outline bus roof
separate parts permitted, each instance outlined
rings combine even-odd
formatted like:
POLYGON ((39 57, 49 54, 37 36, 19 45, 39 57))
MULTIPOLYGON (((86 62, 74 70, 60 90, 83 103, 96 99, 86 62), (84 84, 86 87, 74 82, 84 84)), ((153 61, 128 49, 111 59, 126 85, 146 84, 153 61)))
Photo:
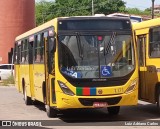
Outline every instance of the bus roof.
POLYGON ((38 33, 41 29, 43 32, 43 30, 48 28, 55 25, 53 24, 59 20, 63 20, 61 19, 66 20, 72 20, 76 19, 80 20, 81 18, 81 20, 88 19, 106 19, 110 20, 108 19, 113 20, 130 20, 129 18, 117 17, 110 17, 102 16, 104 17, 94 16, 74 16, 70 17, 59 17, 51 20, 45 23, 30 30, 18 36, 17 36, 15 40, 17 41, 28 36, 32 35, 34 33, 38 33))
POLYGON ((34 33, 36 33, 40 31, 38 30, 43 30, 51 26, 53 26, 54 22, 58 19, 56 18, 54 19, 49 21, 43 24, 28 31, 18 36, 17 36, 15 40, 17 41, 25 37, 32 35, 34 33))
POLYGON ((134 30, 139 29, 148 28, 149 27, 156 26, 160 25, 160 18, 155 18, 157 19, 153 19, 145 21, 138 23, 134 23, 133 25, 133 29, 136 29, 134 30))

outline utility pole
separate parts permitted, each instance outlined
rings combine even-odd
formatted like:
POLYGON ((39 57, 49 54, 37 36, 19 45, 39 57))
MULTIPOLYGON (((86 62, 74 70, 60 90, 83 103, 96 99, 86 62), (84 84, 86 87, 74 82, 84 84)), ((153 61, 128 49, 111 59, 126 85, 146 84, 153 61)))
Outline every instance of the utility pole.
POLYGON ((154 4, 155 0, 152 0, 152 10, 151 8, 152 12, 152 19, 154 19, 154 4))
POLYGON ((94 1, 92 0, 92 15, 94 15, 94 1))

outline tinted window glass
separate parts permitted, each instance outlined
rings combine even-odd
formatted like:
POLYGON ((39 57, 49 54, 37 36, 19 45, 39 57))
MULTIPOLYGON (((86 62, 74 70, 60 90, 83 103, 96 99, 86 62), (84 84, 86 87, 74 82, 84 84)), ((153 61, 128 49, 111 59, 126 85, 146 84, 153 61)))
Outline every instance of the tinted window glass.
POLYGON ((95 19, 85 19, 83 20, 60 20, 58 26, 60 31, 61 30, 106 30, 110 29, 114 30, 112 29, 119 30, 126 29, 130 30, 131 28, 131 26, 129 20, 114 20, 98 19, 99 20, 95 19))
POLYGON ((160 27, 157 27, 150 30, 150 39, 149 48, 150 52, 149 52, 151 57, 160 57, 160 27))
POLYGON ((11 69, 11 65, 2 65, 1 67, 0 65, 0 69, 11 69))
POLYGON ((40 62, 40 52, 41 48, 40 39, 40 35, 39 35, 37 36, 36 37, 35 50, 35 62, 40 62))

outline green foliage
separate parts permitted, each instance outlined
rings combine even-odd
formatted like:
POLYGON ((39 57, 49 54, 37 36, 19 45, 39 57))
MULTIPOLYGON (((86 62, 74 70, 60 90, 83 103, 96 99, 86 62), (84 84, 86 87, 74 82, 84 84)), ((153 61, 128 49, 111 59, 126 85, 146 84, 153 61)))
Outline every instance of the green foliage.
POLYGON ((56 0, 55 3, 57 10, 56 14, 58 14, 56 15, 60 17, 63 16, 73 16, 80 15, 78 16, 83 15, 89 15, 88 8, 88 3, 87 5, 86 0, 56 0))
MULTIPOLYGON (((47 2, 46 0, 42 0, 36 3, 36 17, 37 25, 39 25, 45 22, 54 18, 55 17, 72 16, 78 16, 91 15, 92 13, 92 0, 55 0, 55 2, 47 2)), ((116 12, 124 12, 125 10, 125 2, 124 2, 121 0, 93 0, 94 2, 94 13, 99 13, 108 14, 116 12)))
POLYGON ((142 15, 150 15, 151 14, 150 10, 147 10, 143 11, 137 8, 126 8, 126 12, 129 14, 142 15))
POLYGON ((151 8, 147 8, 143 11, 146 11, 151 12, 151 8))
POLYGON ((121 0, 96 0, 94 1, 95 13, 112 14, 110 13, 120 12, 124 12, 125 10, 125 2, 124 2, 121 0))
POLYGON ((9 78, 1 81, 0 84, 2 86, 8 86, 16 84, 15 83, 14 76, 10 76, 9 78))
POLYGON ((55 4, 54 2, 48 2, 44 0, 39 1, 41 2, 36 3, 36 21, 37 25, 39 25, 45 22, 54 18, 54 13, 53 15, 54 11, 55 7, 54 8, 55 4))
MULTIPOLYGON (((36 3, 36 19, 37 25, 39 25, 52 19, 56 17, 73 16, 83 16, 92 15, 92 0, 57 0, 50 2, 49 2, 45 0, 40 0, 40 1, 36 3)), ((97 14, 103 13, 105 15, 113 13, 125 13, 137 15, 147 15, 147 16, 151 15, 151 8, 148 8, 143 11, 138 9, 139 8, 126 8, 125 5, 126 3, 122 0, 93 0, 94 4, 94 13, 97 14)))
MULTIPOLYGON (((92 9, 92 0, 56 0, 56 3, 55 1, 57 8, 58 12, 58 16, 68 16, 85 15, 91 15, 92 9)), ((124 2, 121 0, 93 0, 94 2, 94 12, 97 13, 109 14, 115 12, 121 12, 125 10, 125 2, 124 2)))

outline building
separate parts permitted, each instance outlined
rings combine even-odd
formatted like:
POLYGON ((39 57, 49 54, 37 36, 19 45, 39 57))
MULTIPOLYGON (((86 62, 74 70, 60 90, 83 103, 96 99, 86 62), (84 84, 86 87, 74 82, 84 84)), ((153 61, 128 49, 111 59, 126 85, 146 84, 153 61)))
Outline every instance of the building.
POLYGON ((35 27, 35 1, 33 0, 0 0, 0 64, 7 63, 9 62, 9 60, 11 61, 12 49, 14 45, 14 40, 16 36, 35 27), (11 50, 11 53, 8 52, 10 52, 11 50))
POLYGON ((155 5, 154 8, 154 13, 156 14, 160 14, 160 5, 155 5))

